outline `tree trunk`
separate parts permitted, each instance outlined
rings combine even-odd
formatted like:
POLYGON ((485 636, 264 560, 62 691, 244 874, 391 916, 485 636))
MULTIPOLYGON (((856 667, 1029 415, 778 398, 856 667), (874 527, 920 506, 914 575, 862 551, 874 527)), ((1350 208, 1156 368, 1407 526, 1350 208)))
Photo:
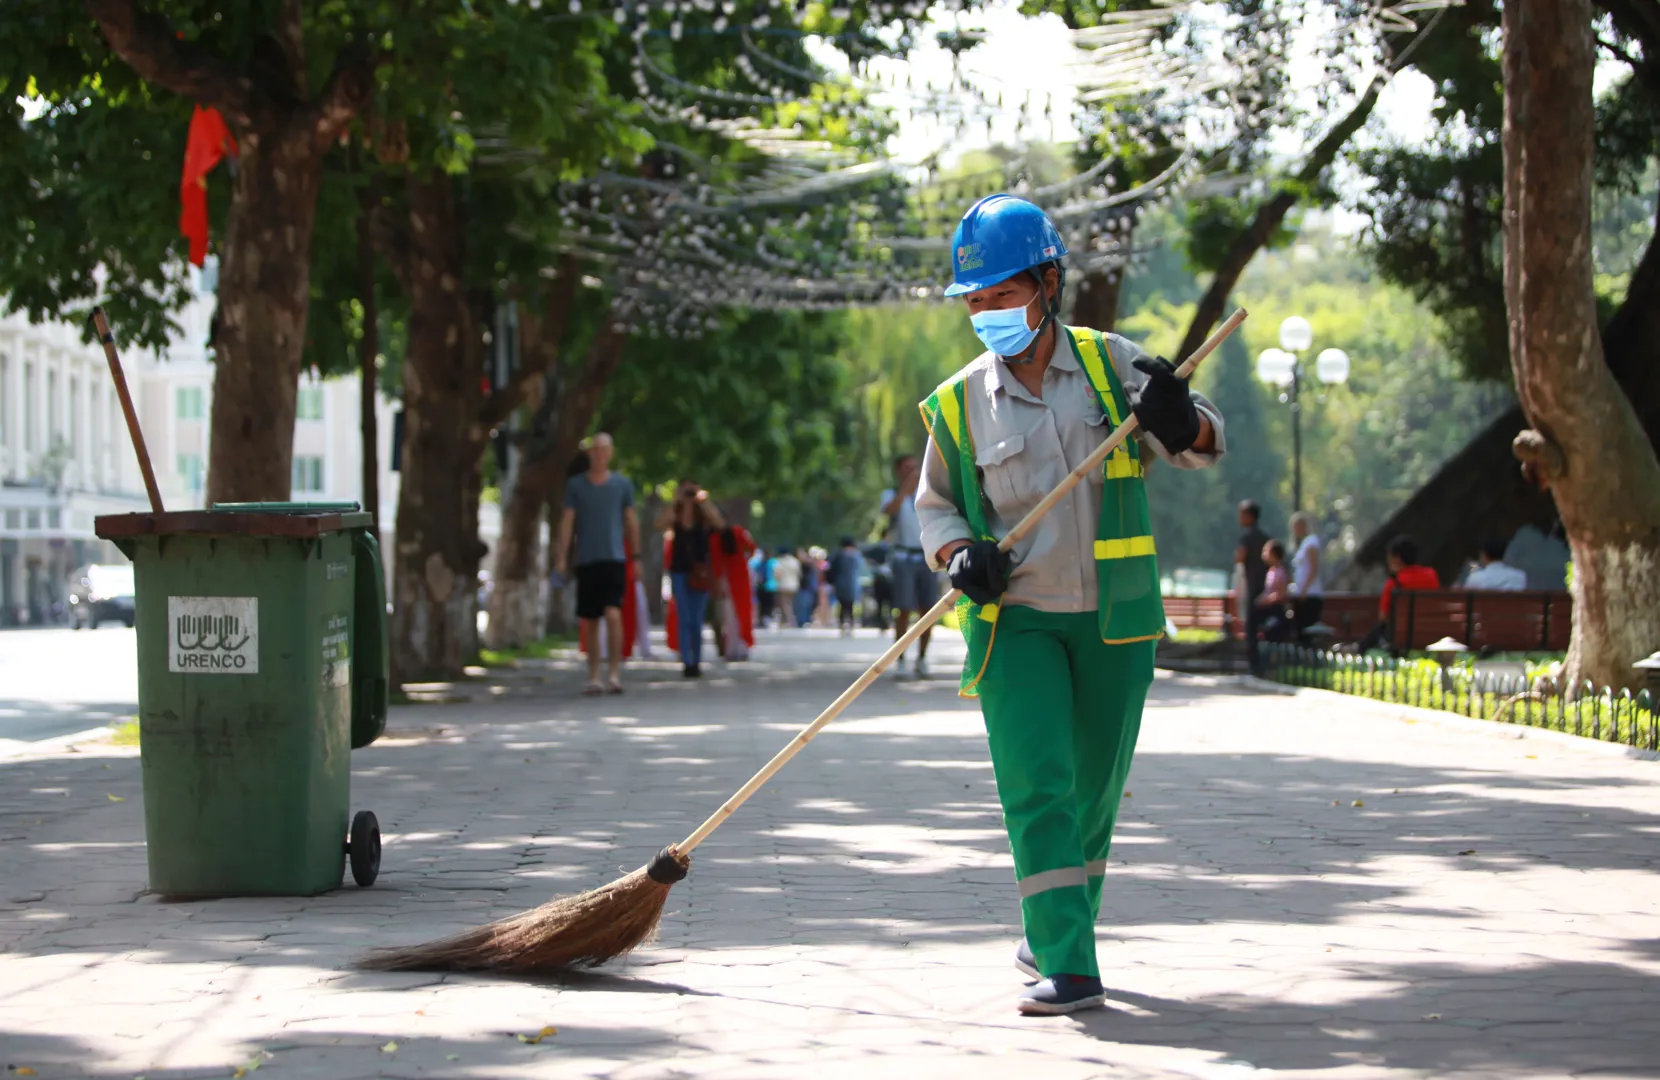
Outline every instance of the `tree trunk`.
POLYGON ((1388 77, 1376 77, 1354 107, 1316 146, 1291 185, 1285 186, 1259 207, 1251 222, 1226 252, 1197 308, 1174 361, 1185 358, 1198 348, 1222 316, 1232 290, 1255 254, 1268 244, 1288 213, 1299 201, 1301 193, 1317 182, 1351 136, 1363 126, 1376 104, 1388 77))
POLYGON ((358 292, 362 310, 362 336, 359 345, 360 389, 361 404, 360 417, 362 496, 365 510, 374 516, 377 538, 379 525, 377 379, 378 339, 378 319, 375 284, 375 253, 372 238, 372 217, 378 198, 377 186, 371 178, 360 193, 360 210, 357 224, 358 292))
MULTIPOLYGON (((1128 267, 1128 262, 1114 269, 1096 272, 1085 276, 1080 284, 1074 306, 1073 324, 1095 329, 1105 333, 1114 329, 1128 267)), ((1128 248, 1129 231, 1126 227, 1119 235, 1128 248)))
MULTIPOLYGON (((497 549, 488 639, 495 648, 517 647, 538 637, 540 625, 538 564, 540 527, 544 508, 561 507, 567 469, 598 409, 603 390, 622 357, 628 334, 608 319, 595 334, 578 374, 552 409, 552 424, 545 437, 527 445, 503 505, 501 537, 497 549)), ((552 521, 557 534, 557 516, 552 521)))
POLYGON ((279 501, 289 498, 297 390, 310 296, 310 244, 321 177, 321 157, 313 152, 310 132, 268 136, 248 132, 239 139, 240 153, 220 268, 215 321, 215 357, 207 490, 208 502, 279 501))
POLYGON ((487 440, 478 423, 482 401, 482 341, 462 278, 465 226, 449 176, 436 172, 409 176, 407 184, 409 222, 407 276, 410 307, 409 343, 404 368, 405 422, 401 485, 395 532, 394 609, 391 634, 394 682, 459 678, 476 648, 476 576, 483 549, 477 537, 478 461, 487 440))
POLYGON ((369 100, 375 87, 370 66, 343 53, 319 94, 310 96, 301 0, 286 0, 269 11, 271 50, 257 68, 204 51, 153 11, 141 10, 135 0, 83 0, 109 46, 144 81, 220 111, 237 136, 238 161, 222 251, 214 327, 215 369, 206 496, 209 502, 283 500, 290 493, 293 423, 309 299, 310 251, 323 158, 338 133, 369 100))
POLYGON ((1516 437, 1516 451, 1529 475, 1550 487, 1574 556, 1574 623, 1566 672, 1568 680, 1620 687, 1637 684, 1631 665, 1660 645, 1660 463, 1635 411, 1604 360, 1595 304, 1590 236, 1594 141, 1592 12, 1588 0, 1531 0, 1504 6, 1505 281, 1512 365, 1522 406, 1531 427, 1516 437))

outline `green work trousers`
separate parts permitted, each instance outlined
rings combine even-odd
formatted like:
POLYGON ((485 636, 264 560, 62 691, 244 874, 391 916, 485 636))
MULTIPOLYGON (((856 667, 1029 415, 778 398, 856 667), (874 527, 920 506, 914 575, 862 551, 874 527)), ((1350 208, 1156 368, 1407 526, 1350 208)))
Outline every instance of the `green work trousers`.
POLYGON ((1155 641, 1113 645, 1101 642, 1098 612, 1050 613, 1019 606, 1003 607, 985 672, 978 687, 998 789, 1014 858, 1026 937, 1042 974, 1099 975, 1094 935, 1111 836, 1136 744, 1145 697, 1153 678, 1155 641))

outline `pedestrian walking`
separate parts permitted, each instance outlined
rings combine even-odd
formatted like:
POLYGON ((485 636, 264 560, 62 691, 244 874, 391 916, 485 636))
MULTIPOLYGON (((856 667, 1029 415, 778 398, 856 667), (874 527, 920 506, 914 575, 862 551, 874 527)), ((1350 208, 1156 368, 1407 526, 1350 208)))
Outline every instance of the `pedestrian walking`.
POLYGON ((814 558, 810 548, 803 547, 796 550, 795 556, 801 567, 801 580, 794 606, 794 625, 799 628, 810 626, 812 615, 817 603, 818 586, 821 576, 820 566, 814 558))
POLYGON ((888 630, 890 617, 894 604, 891 567, 889 563, 889 546, 886 541, 880 541, 865 549, 865 556, 872 569, 872 599, 875 610, 875 627, 884 634, 888 630))
POLYGON ((1310 514, 1300 511, 1293 514, 1290 523, 1294 546, 1292 560, 1291 579, 1294 638, 1300 641, 1309 627, 1319 622, 1323 612, 1323 551, 1310 514))
POLYGON ((657 526, 669 533, 668 565, 676 618, 677 644, 683 666, 683 678, 700 678, 703 634, 711 591, 716 588, 717 580, 711 565, 711 534, 725 527, 724 517, 709 499, 708 492, 692 481, 683 480, 677 490, 674 501, 660 513, 657 526))
POLYGON ((864 559, 852 536, 844 536, 837 551, 830 556, 828 576, 837 607, 837 620, 842 637, 852 636, 856 628, 859 593, 860 569, 864 559))
POLYGON ((1165 626, 1143 471, 1147 453, 1186 469, 1212 465, 1224 451, 1221 413, 1188 387, 1167 361, 1150 357, 1122 336, 1060 325, 1066 247, 1047 216, 1032 203, 999 194, 970 208, 952 238, 955 279, 947 294, 964 297, 973 328, 989 350, 946 382, 922 406, 930 433, 915 504, 921 544, 967 598, 957 614, 969 646, 960 692, 980 699, 1021 898, 1025 937, 1015 954, 1018 968, 1037 981, 1017 1002, 1021 1013, 1063 1014, 1104 1003, 1094 938, 1111 835, 1153 674, 1154 647, 1165 626), (1109 456, 1103 469, 1070 491, 1010 553, 999 552, 997 541, 1134 411, 1142 429, 1109 456))
POLYGON ((749 568, 756 599, 756 627, 765 626, 771 614, 773 599, 773 590, 769 572, 770 558, 764 549, 758 544, 749 561, 749 568))
POLYGON ((802 579, 802 567, 798 558, 785 546, 780 546, 772 565, 772 569, 778 612, 778 628, 796 625, 796 597, 800 590, 802 579))
POLYGON ((811 621, 812 625, 826 627, 833 625, 832 607, 833 595, 829 562, 829 554, 822 546, 814 546, 808 550, 815 567, 815 601, 811 621))
MULTIPOLYGON (((894 635, 896 640, 904 635, 913 616, 929 610, 937 600, 937 586, 934 568, 929 565, 915 503, 921 476, 920 464, 915 454, 902 454, 892 464, 895 486, 881 493, 882 510, 888 521, 888 563, 890 568, 893 606, 895 610, 894 635)), ((920 679, 928 676, 927 654, 932 632, 931 628, 919 637, 915 673, 920 679)), ((905 671, 906 658, 901 654, 895 666, 897 674, 905 671)))
POLYGON ((1236 576, 1239 580, 1236 586, 1236 610, 1244 621, 1243 631, 1249 669, 1254 673, 1260 673, 1260 654, 1257 646, 1261 614, 1256 602, 1264 589, 1267 567, 1262 557, 1263 548, 1270 537, 1260 528, 1260 506, 1254 499, 1240 502, 1237 521, 1243 531, 1236 545, 1235 558, 1236 576))
POLYGON ((639 535, 633 485, 628 479, 608 469, 615 449, 610 434, 598 433, 586 445, 589 468, 567 480, 556 546, 556 574, 565 577, 574 534, 578 616, 586 641, 588 680, 583 694, 623 693, 620 677, 624 638, 622 611, 628 578, 626 561, 639 558, 639 535), (602 685, 600 681, 601 650, 608 656, 608 680, 602 685), (601 623, 606 628, 602 642, 601 623))

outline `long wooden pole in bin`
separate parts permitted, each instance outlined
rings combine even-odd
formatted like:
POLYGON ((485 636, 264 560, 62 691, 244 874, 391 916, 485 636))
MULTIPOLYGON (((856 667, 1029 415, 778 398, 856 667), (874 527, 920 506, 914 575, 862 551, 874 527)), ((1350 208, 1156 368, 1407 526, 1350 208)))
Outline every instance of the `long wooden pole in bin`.
POLYGON ((108 322, 101 307, 94 307, 92 314, 92 323, 103 348, 135 451, 153 513, 160 514, 165 512, 150 459, 108 322))
MULTIPOLYGON (((844 692, 799 733, 728 800, 673 850, 687 856, 880 676, 921 634, 942 619, 954 606, 962 594, 953 588, 903 634, 844 692)), ((1132 414, 1091 454, 1054 488, 999 542, 999 549, 1009 551, 1064 497, 1140 427, 1138 419, 1132 414)), ((1247 312, 1241 308, 1237 310, 1178 367, 1178 376, 1188 378, 1197 366, 1247 318, 1247 312)))

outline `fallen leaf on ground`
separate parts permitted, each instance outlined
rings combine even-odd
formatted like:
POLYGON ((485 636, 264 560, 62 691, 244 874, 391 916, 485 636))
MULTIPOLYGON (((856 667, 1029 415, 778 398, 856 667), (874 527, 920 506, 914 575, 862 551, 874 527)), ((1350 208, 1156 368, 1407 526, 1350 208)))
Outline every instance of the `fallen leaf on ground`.
POLYGON ((1364 808, 1364 802, 1358 799, 1353 801, 1352 806, 1358 808, 1364 808))
POLYGON ((1133 792, 1129 791, 1125 791, 1122 796, 1127 799, 1129 798, 1133 798, 1133 792))
POLYGON ((1427 1021, 1438 1021, 1442 1019, 1442 1014, 1438 1013, 1432 1013, 1428 1014, 1424 1014, 1420 1019, 1427 1021))
POLYGON ((446 1055, 446 1061, 459 1061, 461 1056, 452 1054, 450 1055, 446 1055))
POLYGON ((113 794, 107 794, 108 799, 113 802, 121 802, 125 801, 124 797, 117 796, 113 794))
POLYGON ((1341 801, 1339 800, 1333 800, 1332 806, 1341 806, 1341 801))
POLYGON ((1458 852, 1457 854, 1461 856, 1467 856, 1476 854, 1476 849, 1466 849, 1458 852))
POLYGON ((8 1070, 20 1076, 32 1076, 36 1074, 36 1069, 26 1066, 15 1066, 7 1065, 8 1070))
POLYGON ((539 1044, 544 1038, 557 1034, 557 1028, 550 1026, 545 1026, 536 1035, 531 1035, 517 1034, 517 1039, 523 1043, 534 1045, 539 1044))
POLYGON ((399 1049, 397 1041, 390 1041, 379 1048, 381 1052, 388 1053, 394 1053, 399 1049))

